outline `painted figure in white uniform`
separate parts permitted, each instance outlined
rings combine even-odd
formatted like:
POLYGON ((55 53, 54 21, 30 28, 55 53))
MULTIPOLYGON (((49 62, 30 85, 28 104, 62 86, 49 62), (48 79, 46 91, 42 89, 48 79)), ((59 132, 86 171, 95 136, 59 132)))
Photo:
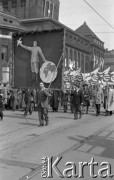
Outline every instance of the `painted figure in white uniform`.
POLYGON ((44 63, 45 61, 46 63, 46 60, 44 56, 40 47, 38 46, 36 41, 33 42, 33 47, 29 47, 22 44, 21 37, 18 41, 18 45, 19 45, 23 48, 31 52, 31 66, 32 76, 32 80, 38 82, 38 78, 39 64, 39 56, 40 56, 44 63))

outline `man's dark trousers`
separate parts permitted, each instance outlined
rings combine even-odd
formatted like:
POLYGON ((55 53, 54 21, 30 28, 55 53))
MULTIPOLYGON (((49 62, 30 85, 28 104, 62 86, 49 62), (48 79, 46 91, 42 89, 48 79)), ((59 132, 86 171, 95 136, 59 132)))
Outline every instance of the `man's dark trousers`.
POLYGON ((48 108, 45 108, 41 106, 41 103, 39 103, 38 108, 38 114, 40 125, 43 126, 44 124, 44 119, 46 123, 47 126, 48 124, 48 108))
POLYGON ((81 105, 78 104, 74 106, 74 119, 78 119, 78 113, 79 111, 79 116, 80 114, 79 118, 81 118, 81 113, 82 115, 81 110, 81 105))

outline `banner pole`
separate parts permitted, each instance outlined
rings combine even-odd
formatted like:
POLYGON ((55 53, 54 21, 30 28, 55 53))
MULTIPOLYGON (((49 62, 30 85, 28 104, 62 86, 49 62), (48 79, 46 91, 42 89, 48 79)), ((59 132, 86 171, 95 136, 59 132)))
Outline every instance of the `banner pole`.
MULTIPOLYGON (((63 55, 63 52, 60 58, 56 68, 58 69, 58 67, 62 59, 63 55)), ((48 89, 49 89, 52 83, 53 77, 48 87, 48 89)), ((53 78, 55 74, 55 73, 54 71, 53 78)))
MULTIPOLYGON (((66 36, 66 28, 64 28, 64 32, 63 41, 63 51, 58 63, 56 68, 58 69, 60 63, 62 59, 62 56, 64 60, 65 56, 65 44, 66 38, 65 40, 66 36)), ((53 77, 48 87, 49 89, 52 83, 53 77)), ((62 73, 62 78, 63 76, 64 64, 63 66, 62 73)), ((62 88, 63 86, 63 78, 62 80, 62 88)), ((54 71, 53 78, 55 73, 54 71)))

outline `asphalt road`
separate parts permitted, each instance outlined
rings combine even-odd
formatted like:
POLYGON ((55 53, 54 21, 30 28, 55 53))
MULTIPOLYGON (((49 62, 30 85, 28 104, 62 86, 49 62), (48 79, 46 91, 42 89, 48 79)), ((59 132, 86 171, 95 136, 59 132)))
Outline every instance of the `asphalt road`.
MULTIPOLYGON (((50 121, 48 126, 38 127, 38 116, 36 111, 30 116, 29 114, 26 120, 23 116, 23 112, 19 111, 4 111, 4 120, 0 122, 0 180, 22 180, 27 179, 38 180, 42 179, 41 175, 41 171, 43 171, 42 160, 40 160, 44 157, 48 157, 49 161, 49 164, 51 164, 51 159, 53 156, 53 163, 59 158, 61 157, 60 161, 57 165, 57 168, 49 165, 50 169, 52 168, 52 175, 50 178, 48 177, 45 179, 61 179, 63 175, 65 179, 71 175, 70 179, 80 179, 80 163, 86 162, 86 166, 87 166, 84 170, 84 174, 83 179, 88 180, 93 179, 90 175, 90 164, 92 164, 93 160, 99 164, 95 168, 95 175, 97 175, 96 179, 102 179, 102 174, 100 175, 101 164, 104 162, 109 162, 113 175, 114 173, 114 115, 110 116, 106 116, 103 110, 100 116, 96 117, 95 112, 89 111, 88 115, 84 114, 82 119, 76 120, 73 119, 73 115, 69 112, 64 114, 61 110, 55 113, 49 111, 49 117, 50 121), (76 167, 76 172, 78 175, 78 177, 74 177, 74 167, 76 167), (65 169, 71 167, 67 175, 65 169), (69 166, 65 166, 65 164, 70 162, 69 166), (59 172, 56 171, 58 167, 59 172)), ((108 170, 110 170, 105 168, 104 175, 110 174, 108 170)), ((105 179, 114 179, 114 177, 109 177, 107 175, 105 179)), ((106 163, 104 167, 106 168, 106 163)))

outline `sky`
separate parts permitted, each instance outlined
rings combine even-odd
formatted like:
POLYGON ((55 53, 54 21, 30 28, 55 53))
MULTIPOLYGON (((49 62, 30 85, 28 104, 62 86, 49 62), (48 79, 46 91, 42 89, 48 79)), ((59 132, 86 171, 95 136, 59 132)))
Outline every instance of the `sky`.
POLYGON ((73 30, 77 29, 80 25, 81 26, 85 21, 87 24, 94 33, 98 36, 100 40, 104 42, 104 47, 109 49, 110 50, 114 49, 114 0, 86 0, 86 2, 83 0, 58 0, 60 1, 59 20, 60 22, 73 30), (107 24, 98 14, 97 14, 98 13, 108 22, 107 24), (90 6, 91 6, 93 7, 97 13, 92 9, 90 6), (88 2, 90 5, 89 7, 88 3, 87 5, 88 2))

